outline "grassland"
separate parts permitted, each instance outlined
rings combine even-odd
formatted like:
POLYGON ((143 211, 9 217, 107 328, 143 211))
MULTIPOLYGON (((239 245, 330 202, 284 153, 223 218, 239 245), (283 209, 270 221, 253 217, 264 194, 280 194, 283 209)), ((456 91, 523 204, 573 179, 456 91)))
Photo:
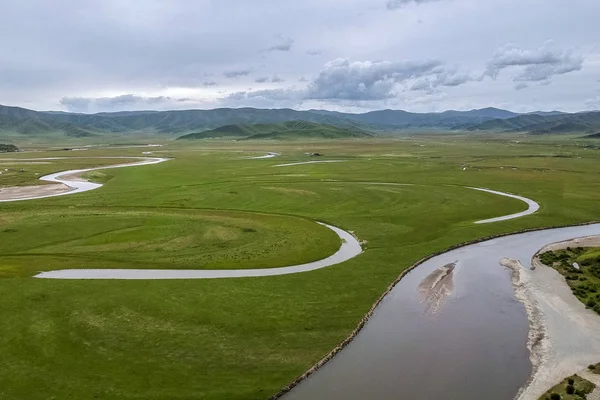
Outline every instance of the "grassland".
MULTIPOLYGON (((175 157, 169 163, 103 172, 104 187, 93 192, 29 202, 0 204, 0 230, 28 228, 30 233, 2 249, 11 252, 30 240, 40 244, 34 255, 18 255, 31 263, 21 263, 0 279, 0 399, 179 399, 244 400, 265 399, 305 370, 346 337, 388 284, 419 258, 449 246, 483 236, 523 229, 597 220, 600 213, 600 153, 586 140, 500 136, 433 135, 414 138, 280 143, 274 142, 169 142, 153 155, 175 157), (28 278, 34 270, 51 268, 67 245, 84 267, 98 245, 93 236, 96 224, 126 229, 150 218, 139 234, 146 237, 141 247, 129 254, 118 247, 130 240, 122 233, 104 243, 116 256, 106 260, 120 265, 149 260, 159 244, 151 242, 160 217, 173 222, 163 237, 184 237, 225 227, 225 221, 210 220, 212 215, 239 216, 237 227, 257 230, 254 240, 242 231, 233 242, 270 249, 263 259, 273 267, 295 254, 278 240, 307 242, 306 249, 296 249, 296 261, 321 255, 307 250, 311 240, 324 242, 319 251, 330 250, 327 232, 310 227, 309 219, 328 222, 354 232, 367 243, 363 254, 343 264, 308 273, 266 278, 183 281, 47 281, 28 278), (518 194, 537 200, 543 208, 534 216, 488 225, 475 225, 474 221, 525 210, 526 206, 517 200, 469 190, 462 186, 479 186, 518 194), (278 167, 274 165, 307 160, 306 152, 318 152, 345 162, 278 167), (243 157, 267 151, 282 153, 277 159, 249 160, 243 157), (182 216, 199 219, 199 227, 180 227, 176 220, 182 216), (54 215, 68 215, 58 231, 53 231, 54 215), (406 186, 379 185, 375 182, 402 183, 406 186), (55 238, 57 244, 43 244, 55 238)), ((143 149, 90 149, 85 156, 140 156, 143 149)), ((169 257, 157 252, 155 267, 170 268, 169 257)), ((39 152, 34 157, 73 155, 69 152, 39 152)), ((224 261, 215 254, 212 266, 224 261)), ((197 247, 210 242, 198 238, 197 247)))
POLYGON ((577 298, 588 307, 600 314, 600 248, 588 248, 576 247, 563 250, 545 252, 540 255, 540 260, 545 264, 554 268, 565 277, 568 284, 577 298), (580 267, 578 269, 574 267, 575 262, 580 267))
POLYGON ((336 251, 340 245, 338 237, 328 229, 301 218, 254 213, 178 210, 148 210, 112 209, 108 211, 100 209, 87 208, 72 210, 51 210, 34 213, 13 213, 2 225, 0 232, 0 276, 28 276, 47 269, 93 268, 186 269, 225 269, 264 268, 293 265, 325 258, 336 251))
POLYGON ((289 121, 284 123, 258 124, 248 125, 240 124, 228 125, 222 126, 212 130, 199 132, 185 135, 178 138, 185 140, 212 138, 223 138, 227 137, 238 138, 242 138, 246 140, 267 139, 276 139, 280 140, 291 139, 299 140, 320 139, 340 139, 372 136, 368 132, 355 128, 343 128, 331 125, 313 123, 302 121, 289 121))
MULTIPOLYGON (((61 152, 60 155, 66 158, 58 160, 54 159, 38 160, 32 160, 35 158, 57 158, 56 153, 45 153, 44 157, 38 156, 38 153, 14 153, 3 155, 0 159, 0 171, 2 174, 0 177, 0 187, 13 186, 22 186, 48 184, 50 183, 38 180, 41 176, 55 172, 66 170, 70 170, 112 165, 117 163, 128 162, 128 160, 118 160, 107 158, 99 158, 93 159, 83 158, 83 153, 75 154, 71 152, 61 152)), ((132 163, 136 159, 131 159, 132 163)))
POLYGON ((576 375, 574 375, 563 380, 563 381, 552 388, 546 393, 539 398, 539 400, 579 400, 586 399, 587 395, 593 391, 595 387, 593 383, 576 375))

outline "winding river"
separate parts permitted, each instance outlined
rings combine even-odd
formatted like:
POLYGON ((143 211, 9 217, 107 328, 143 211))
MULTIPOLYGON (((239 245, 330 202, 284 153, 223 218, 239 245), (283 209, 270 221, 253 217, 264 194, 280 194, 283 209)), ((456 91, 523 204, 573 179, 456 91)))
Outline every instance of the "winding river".
MULTIPOLYGON (((506 257, 520 260, 525 268, 529 268, 531 258, 540 248, 549 243, 600 233, 600 224, 585 226, 554 229, 512 235, 462 247, 431 258, 405 276, 381 302, 366 325, 346 348, 284 396, 287 400, 360 400, 371 398, 383 400, 403 398, 424 400, 445 398, 467 400, 511 400, 527 382, 532 372, 527 343, 529 325, 524 306, 516 300, 509 271, 498 262, 506 257)), ((321 223, 339 236, 342 243, 338 252, 325 259, 301 265, 267 269, 225 270, 102 270, 80 269, 42 272, 35 277, 62 279, 197 279, 255 277, 306 272, 343 262, 360 254, 362 250, 359 241, 349 233, 337 227, 321 223)), ((102 169, 156 164, 168 160, 163 158, 144 158, 133 163, 61 172, 45 176, 41 180, 66 184, 72 189, 59 195, 79 193, 99 188, 101 184, 82 181, 76 177, 82 173, 102 169)), ((517 199, 528 203, 528 210, 518 213, 475 222, 493 223, 536 213, 540 206, 535 201, 520 196, 483 188, 467 188, 517 199)), ((300 165, 293 163, 280 166, 300 165)))
MULTIPOLYGON (((562 228, 517 234, 461 247, 430 259, 405 276, 377 307, 373 316, 352 342, 331 360, 284 396, 285 400, 361 400, 370 398, 381 400, 403 399, 436 400, 442 399, 481 400, 511 400, 527 382, 532 372, 527 345, 529 322, 523 305, 516 300, 511 281, 510 271, 500 265, 500 260, 506 257, 522 261, 524 268, 529 269, 533 255, 547 244, 584 236, 600 234, 600 224, 562 228), (425 297, 418 290, 436 271, 448 265, 454 265, 452 292, 434 292, 425 297), (432 312, 431 299, 437 297, 443 297, 438 309, 432 312)), ((563 326, 568 326, 569 320, 567 315, 563 321, 563 326)))
POLYGON ((318 222, 320 224, 328 228, 338 235, 342 243, 337 252, 327 258, 313 262, 299 265, 277 268, 255 269, 209 270, 180 270, 174 269, 170 270, 132 269, 73 269, 42 272, 34 277, 38 278, 67 279, 122 279, 137 280, 180 279, 205 279, 251 277, 259 277, 291 274, 316 270, 341 263, 357 256, 363 251, 359 242, 349 233, 337 227, 318 222))
MULTIPOLYGON (((66 185, 71 190, 51 194, 0 200, 0 202, 8 202, 33 200, 68 195, 85 192, 97 189, 103 186, 102 184, 90 182, 79 177, 86 172, 99 170, 150 165, 161 163, 170 160, 166 158, 134 157, 72 157, 79 159, 117 159, 138 160, 138 161, 98 167, 83 169, 63 171, 54 173, 40 177, 38 180, 66 185)), ((48 158, 20 159, 18 161, 64 160, 69 157, 50 157, 48 158)))
MULTIPOLYGON (((341 245, 336 253, 324 259, 306 264, 267 269, 193 270, 109 269, 79 269, 59 270, 42 272, 34 277, 38 278, 59 279, 126 279, 130 280, 157 279, 205 279, 251 277, 282 275, 311 271, 341 263, 359 255, 363 251, 359 242, 352 234, 337 227, 318 222, 323 226, 333 231, 340 239, 341 245)), ((134 159, 138 161, 84 169, 64 171, 42 176, 39 180, 63 184, 69 187, 68 191, 52 194, 3 200, 4 202, 40 199, 84 192, 100 188, 103 184, 89 182, 80 178, 83 173, 99 170, 157 164, 170 160, 166 158, 133 157, 98 157, 96 158, 134 159)), ((528 210, 520 213, 503 216, 488 220, 479 221, 475 223, 490 223, 520 217, 534 213, 539 209, 539 205, 532 200, 526 198, 488 189, 467 187, 470 189, 483 191, 498 195, 519 199, 529 204, 528 210)), ((288 166, 319 162, 335 162, 341 160, 324 160, 320 161, 281 164, 275 166, 288 166)), ((252 159, 269 158, 277 157, 281 154, 272 152, 252 159)), ((65 157, 51 158, 27 159, 25 160, 59 160, 65 157)), ((379 184, 395 184, 383 182, 379 184)))

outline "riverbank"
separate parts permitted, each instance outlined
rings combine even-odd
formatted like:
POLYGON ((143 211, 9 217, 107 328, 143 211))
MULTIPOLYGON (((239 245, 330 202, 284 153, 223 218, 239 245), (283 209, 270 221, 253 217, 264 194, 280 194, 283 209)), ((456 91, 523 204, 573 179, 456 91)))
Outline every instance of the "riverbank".
MULTIPOLYGON (((139 157, 135 156, 129 157, 88 157, 91 159, 116 159, 139 160, 131 162, 111 165, 105 165, 91 168, 68 170, 45 175, 39 178, 40 181, 49 182, 55 184, 14 187, 8 187, 0 189, 0 202, 5 202, 31 200, 53 197, 84 192, 96 189, 104 185, 98 183, 90 182, 83 177, 83 174, 93 171, 109 169, 151 165, 160 163, 170 160, 167 158, 145 157, 139 157)), ((29 160, 56 160, 67 159, 64 157, 48 157, 44 158, 28 159, 29 160)))
POLYGON ((539 261, 538 255, 546 251, 557 250, 569 247, 584 247, 597 246, 600 242, 600 236, 590 236, 584 238, 574 239, 546 245, 534 255, 531 264, 535 269, 527 268, 518 260, 503 259, 501 264, 511 269, 513 276, 513 285, 518 299, 525 305, 530 321, 530 329, 528 346, 533 367, 533 373, 528 383, 517 396, 517 400, 535 400, 563 378, 580 372, 588 366, 600 360, 600 338, 597 334, 600 330, 600 319, 593 311, 586 308, 572 293, 563 276, 552 268, 544 265, 539 261))
POLYGON ((46 185, 20 186, 5 187, 0 188, 0 201, 11 201, 16 200, 42 197, 53 196, 68 192, 72 189, 64 184, 50 184, 46 185))

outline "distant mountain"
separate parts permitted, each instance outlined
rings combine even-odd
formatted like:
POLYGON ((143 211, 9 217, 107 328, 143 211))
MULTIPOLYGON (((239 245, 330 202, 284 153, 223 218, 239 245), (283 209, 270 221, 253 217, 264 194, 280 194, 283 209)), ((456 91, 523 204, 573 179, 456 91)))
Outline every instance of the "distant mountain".
POLYGON ((236 124, 226 125, 212 130, 194 133, 179 137, 178 140, 206 139, 207 138, 239 138, 248 140, 257 139, 276 139, 280 140, 291 139, 335 139, 365 137, 371 136, 371 134, 355 128, 343 128, 330 125, 313 123, 302 121, 290 121, 283 123, 240 125, 236 124))
POLYGON ((349 130, 392 133, 396 131, 429 129, 444 130, 448 129, 510 131, 530 131, 536 133, 566 131, 572 129, 583 130, 594 129, 595 123, 585 120, 584 116, 590 113, 566 114, 557 111, 517 114, 510 111, 494 108, 486 108, 467 111, 446 111, 438 113, 415 113, 399 110, 381 110, 359 114, 345 113, 323 110, 314 110, 302 111, 287 109, 224 108, 209 110, 141 111, 129 111, 110 113, 87 114, 60 112, 40 112, 17 107, 0 106, 0 135, 22 137, 83 137, 110 135, 152 134, 172 138, 192 133, 200 133, 228 125, 282 124, 292 121, 300 121, 333 126, 349 130), (576 118, 573 122, 562 118, 576 118))
POLYGON ((36 118, 39 114, 39 112, 23 108, 17 107, 4 106, 0 105, 0 115, 8 116, 16 118, 36 118))
POLYGON ((36 117, 26 117, 20 110, 17 114, 23 117, 16 117, 10 114, 4 114, 0 113, 0 132, 34 137, 53 133, 63 135, 69 137, 84 137, 95 136, 95 134, 85 129, 70 123, 43 119, 36 117))
POLYGON ((505 119, 514 117, 520 115, 511 111, 490 107, 487 108, 470 110, 471 111, 455 111, 453 110, 442 112, 441 115, 455 116, 470 117, 474 117, 494 119, 505 119))
POLYGON ((553 110, 555 111, 539 111, 528 113, 526 114, 535 114, 543 116, 562 115, 569 114, 564 112, 553 110))
POLYGON ((454 129, 477 131, 521 132, 535 134, 552 134, 575 133, 589 133, 597 131, 600 127, 600 112, 587 112, 583 113, 570 114, 560 113, 546 113, 545 115, 531 114, 521 115, 513 118, 505 119, 496 119, 477 124, 458 126, 454 129))
POLYGON ((452 110, 439 113, 413 113, 401 110, 386 110, 374 111, 361 114, 353 114, 334 112, 323 110, 309 110, 312 112, 349 120, 368 126, 376 127, 381 129, 390 128, 425 128, 429 127, 442 128, 450 128, 460 124, 474 124, 497 118, 511 118, 520 115, 509 111, 493 108, 484 108, 484 109, 465 111, 456 111, 452 110))

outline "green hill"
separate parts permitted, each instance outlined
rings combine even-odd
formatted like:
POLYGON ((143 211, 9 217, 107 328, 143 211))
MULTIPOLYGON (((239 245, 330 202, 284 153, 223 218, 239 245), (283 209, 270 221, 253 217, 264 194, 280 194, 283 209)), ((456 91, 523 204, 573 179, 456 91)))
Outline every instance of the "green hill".
POLYGON ((184 140, 214 138, 237 138, 249 140, 256 139, 275 139, 279 140, 294 139, 333 139, 367 137, 372 135, 368 132, 355 128, 343 128, 330 125, 313 123, 302 121, 291 121, 283 123, 240 125, 236 124, 222 126, 218 128, 206 131, 194 133, 182 136, 178 138, 184 140))
POLYGON ((35 137, 55 138, 68 137, 82 138, 96 136, 158 135, 165 138, 173 138, 188 134, 202 137, 201 133, 215 129, 220 137, 250 137, 256 135, 263 138, 322 137, 334 138, 364 136, 365 132, 378 132, 393 133, 398 131, 429 129, 443 130, 454 129, 480 131, 518 131, 540 133, 558 133, 575 129, 579 132, 590 132, 600 126, 600 121, 593 121, 590 115, 595 113, 566 114, 555 111, 520 114, 494 108, 488 108, 466 111, 447 111, 436 113, 414 113, 401 110, 380 110, 357 114, 318 110, 235 108, 222 108, 206 110, 142 111, 128 111, 108 113, 88 114, 61 112, 42 112, 0 105, 0 136, 21 137, 28 140, 35 137), (327 127, 312 131, 310 126, 292 126, 300 121, 327 127), (275 129, 270 129, 277 124, 285 124, 275 129))
POLYGON ((35 117, 27 117, 29 116, 18 117, 8 114, 0 114, 0 132, 16 135, 20 135, 33 137, 42 136, 48 136, 53 134, 62 135, 69 137, 84 137, 95 136, 95 133, 71 123, 44 119, 35 117))
POLYGON ((565 114, 561 114, 547 113, 543 115, 533 114, 521 115, 513 118, 503 119, 495 119, 481 123, 455 127, 455 129, 464 129, 472 131, 489 131, 512 132, 525 132, 533 134, 557 134, 580 133, 589 133, 597 131, 600 127, 600 112, 583 112, 585 113, 565 114))
POLYGON ((529 132, 532 134, 558 134, 581 133, 589 133, 594 131, 594 126, 583 123, 555 121, 551 122, 539 124, 529 128, 529 132))
POLYGON ((584 138, 595 139, 600 139, 600 132, 598 132, 584 136, 584 138))

